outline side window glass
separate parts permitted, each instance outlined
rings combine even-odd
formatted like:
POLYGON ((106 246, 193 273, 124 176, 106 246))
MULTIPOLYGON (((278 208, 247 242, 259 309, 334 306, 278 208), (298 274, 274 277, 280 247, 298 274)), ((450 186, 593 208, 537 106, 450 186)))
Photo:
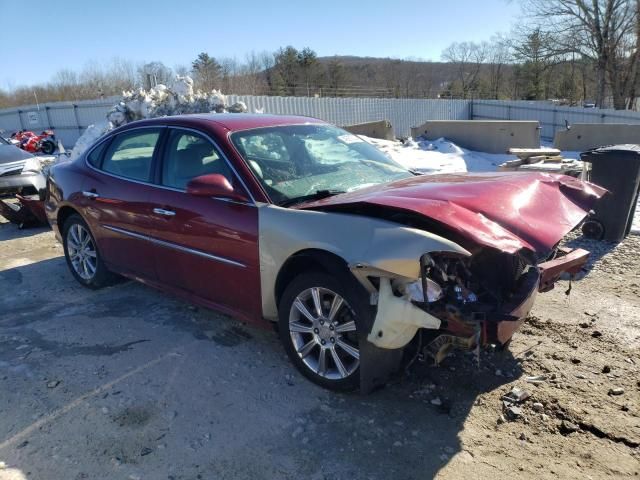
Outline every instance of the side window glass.
POLYGON ((227 164, 210 141, 203 136, 193 132, 176 129, 171 129, 166 145, 162 171, 162 185, 180 189, 185 189, 188 182, 195 177, 208 174, 220 174, 224 176, 233 184, 233 177, 227 164))
POLYGON ((110 141, 106 141, 101 143, 98 147, 91 151, 87 157, 87 161, 94 167, 99 168, 102 155, 110 141))
POLYGON ((130 132, 126 132, 118 135, 113 139, 107 150, 103 161, 102 168, 104 171, 132 179, 143 181, 149 181, 150 179, 152 160, 154 151, 160 136, 160 130, 156 129, 142 129, 130 132))

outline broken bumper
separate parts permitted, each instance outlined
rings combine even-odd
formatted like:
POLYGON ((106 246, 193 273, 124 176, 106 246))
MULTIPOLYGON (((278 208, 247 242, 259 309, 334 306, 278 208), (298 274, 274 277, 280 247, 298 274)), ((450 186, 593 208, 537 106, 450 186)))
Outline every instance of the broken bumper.
POLYGON ((26 187, 33 187, 36 192, 46 187, 46 178, 42 173, 34 172, 30 172, 26 173, 22 173, 18 175, 0 176, 0 195, 5 195, 19 192, 26 187))
POLYGON ((588 251, 581 249, 572 250, 561 248, 558 251, 559 256, 552 260, 539 264, 537 269, 532 268, 521 278, 521 284, 511 301, 505 306, 503 312, 512 319, 492 322, 490 318, 485 322, 483 330, 483 344, 498 344, 503 345, 507 343, 529 315, 538 292, 546 292, 554 288, 555 284, 563 274, 575 275, 584 267, 589 255, 588 251))

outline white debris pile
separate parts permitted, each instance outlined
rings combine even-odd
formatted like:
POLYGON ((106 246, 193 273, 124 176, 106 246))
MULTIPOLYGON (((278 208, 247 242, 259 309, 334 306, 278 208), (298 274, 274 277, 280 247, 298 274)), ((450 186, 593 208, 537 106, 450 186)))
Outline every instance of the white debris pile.
POLYGON ((80 155, 101 136, 115 128, 135 120, 173 115, 196 113, 220 113, 224 112, 241 113, 247 111, 247 106, 242 102, 238 102, 230 106, 226 104, 226 97, 218 90, 213 90, 209 92, 193 91, 193 80, 188 76, 177 76, 171 86, 157 85, 149 90, 139 89, 135 91, 123 92, 122 100, 112 107, 106 117, 105 121, 89 126, 76 143, 71 153, 70 160, 76 158, 80 155))
POLYGON ((514 159, 515 156, 507 154, 492 154, 467 150, 443 138, 435 140, 415 139, 409 138, 405 142, 384 140, 367 137, 361 137, 384 152, 394 160, 405 167, 423 174, 496 171, 498 165, 508 160, 514 159))

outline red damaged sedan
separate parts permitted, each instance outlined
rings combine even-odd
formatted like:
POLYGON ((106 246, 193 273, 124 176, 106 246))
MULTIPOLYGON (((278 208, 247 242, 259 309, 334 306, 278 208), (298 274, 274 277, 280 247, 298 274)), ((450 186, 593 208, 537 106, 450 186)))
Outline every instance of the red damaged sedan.
POLYGON ((563 272, 577 273, 589 254, 582 250, 569 251, 557 248, 561 239, 583 221, 594 202, 605 192, 601 188, 566 176, 543 173, 501 173, 415 176, 360 138, 323 121, 302 117, 240 114, 215 114, 168 117, 130 123, 104 136, 75 161, 53 166, 49 180, 46 207, 49 222, 62 242, 69 269, 78 282, 93 289, 106 285, 117 273, 254 324, 278 323, 281 340, 292 362, 309 380, 335 390, 369 389, 383 382, 400 365, 404 349, 421 347, 438 362, 450 347, 469 348, 490 344, 506 344, 528 314, 538 292, 549 290, 563 272))

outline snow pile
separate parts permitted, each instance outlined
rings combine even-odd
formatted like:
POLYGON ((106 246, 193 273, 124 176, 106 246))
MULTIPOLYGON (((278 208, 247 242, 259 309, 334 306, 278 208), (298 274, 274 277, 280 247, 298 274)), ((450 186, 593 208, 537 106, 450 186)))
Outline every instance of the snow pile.
POLYGON ((242 102, 238 102, 230 106, 226 105, 226 97, 220 91, 215 89, 210 92, 194 91, 193 86, 193 80, 188 76, 178 76, 170 86, 158 85, 149 90, 139 89, 135 91, 123 92, 122 100, 112 107, 107 114, 105 121, 89 126, 76 143, 70 156, 71 161, 79 156, 99 138, 110 130, 135 120, 173 115, 196 113, 220 113, 225 112, 242 113, 247 111, 247 106, 242 102))
POLYGON ((415 139, 409 138, 405 142, 384 140, 367 137, 361 137, 375 146, 404 167, 425 174, 472 172, 495 171, 498 165, 508 160, 515 159, 514 155, 504 154, 492 154, 467 150, 443 138, 435 140, 415 139))

